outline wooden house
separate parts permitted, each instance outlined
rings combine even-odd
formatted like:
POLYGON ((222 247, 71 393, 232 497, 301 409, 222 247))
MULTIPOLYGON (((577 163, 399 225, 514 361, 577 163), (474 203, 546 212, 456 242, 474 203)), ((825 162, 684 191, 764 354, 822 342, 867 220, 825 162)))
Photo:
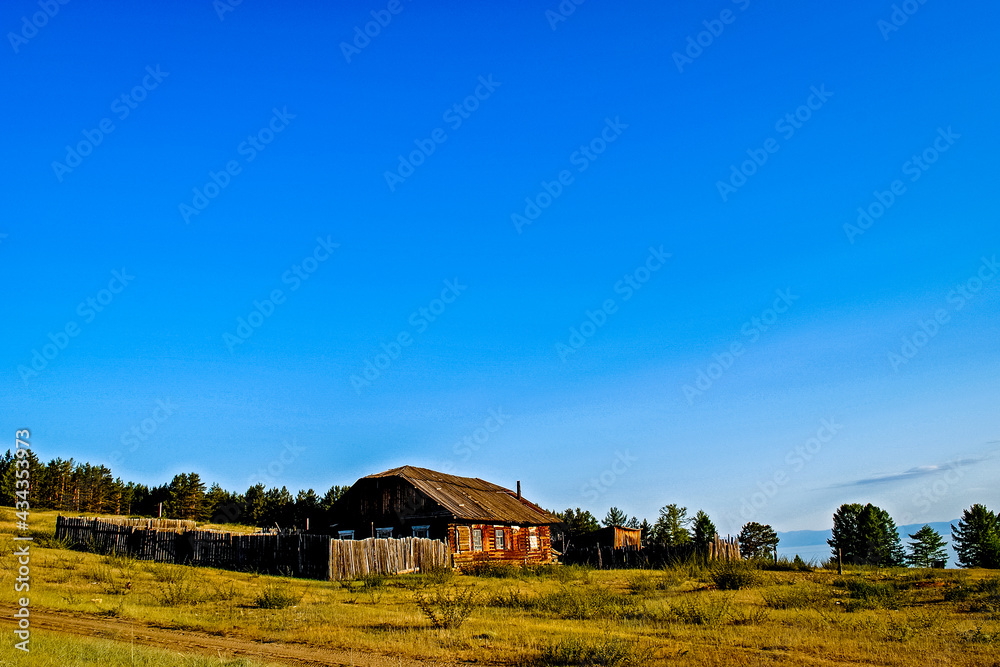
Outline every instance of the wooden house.
POLYGON ((417 467, 406 466, 360 478, 332 507, 332 535, 344 539, 362 539, 370 537, 422 537, 441 540, 447 544, 455 567, 481 562, 544 563, 553 561, 549 527, 559 519, 521 496, 519 481, 516 492, 481 479, 455 476, 417 467))

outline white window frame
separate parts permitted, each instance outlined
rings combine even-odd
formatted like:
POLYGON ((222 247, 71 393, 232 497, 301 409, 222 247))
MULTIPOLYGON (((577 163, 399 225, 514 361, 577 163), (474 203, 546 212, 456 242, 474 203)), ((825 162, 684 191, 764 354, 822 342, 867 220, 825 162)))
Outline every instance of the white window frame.
POLYGON ((494 526, 494 541, 496 550, 507 550, 506 541, 506 535, 503 526, 494 526))
POLYGON ((472 551, 477 552, 475 551, 482 552, 484 549, 484 532, 482 528, 471 528, 470 535, 472 551), (477 535, 478 537, 478 549, 477 546, 477 535))

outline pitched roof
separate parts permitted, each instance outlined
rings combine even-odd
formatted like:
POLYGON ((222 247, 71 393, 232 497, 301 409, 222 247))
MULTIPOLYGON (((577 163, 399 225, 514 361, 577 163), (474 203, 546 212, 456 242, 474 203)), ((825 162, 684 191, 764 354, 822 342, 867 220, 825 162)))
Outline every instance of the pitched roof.
POLYGON ((541 525, 559 522, 559 518, 523 498, 518 499, 516 492, 478 478, 461 477, 412 466, 405 466, 367 476, 363 479, 390 477, 401 477, 449 512, 457 519, 475 521, 513 523, 541 525))

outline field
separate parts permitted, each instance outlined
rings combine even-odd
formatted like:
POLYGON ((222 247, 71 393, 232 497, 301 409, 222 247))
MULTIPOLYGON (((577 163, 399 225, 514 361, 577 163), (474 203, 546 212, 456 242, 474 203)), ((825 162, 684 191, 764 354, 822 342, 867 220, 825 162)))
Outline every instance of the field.
MULTIPOLYGON (((739 565, 711 570, 693 563, 663 570, 597 571, 574 567, 548 566, 526 571, 498 567, 470 576, 445 571, 334 584, 326 582, 158 564, 66 550, 53 543, 55 513, 33 513, 31 518, 36 540, 31 556, 31 609, 37 616, 30 655, 13 650, 13 636, 6 627, 0 640, 0 664, 53 665, 259 665, 271 660, 295 664, 360 664, 471 663, 503 665, 850 665, 1000 665, 1000 573, 995 571, 853 570, 764 571, 739 565), (172 635, 187 653, 164 649, 172 635), (62 632, 90 635, 85 640, 62 632)), ((13 511, 0 509, 0 585, 3 616, 9 621, 14 602, 13 511)))

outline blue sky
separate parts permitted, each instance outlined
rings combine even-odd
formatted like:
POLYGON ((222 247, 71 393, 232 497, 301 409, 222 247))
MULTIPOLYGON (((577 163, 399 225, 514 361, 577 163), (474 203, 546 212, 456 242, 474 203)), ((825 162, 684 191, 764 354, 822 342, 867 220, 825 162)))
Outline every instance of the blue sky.
POLYGON ((191 470, 238 491, 256 482, 320 490, 401 464, 419 465, 523 487, 528 497, 550 508, 584 507, 602 516, 611 505, 650 519, 669 501, 709 512, 724 533, 752 518, 785 530, 826 528, 842 502, 875 502, 905 524, 952 519, 974 502, 1000 506, 997 414, 1000 301, 998 175, 996 4, 913 3, 905 22, 888 1, 863 7, 750 1, 619 5, 605 2, 559 3, 349 2, 137 5, 68 3, 46 18, 38 3, 17 0, 0 9, 3 33, 5 219, 0 222, 4 317, 0 394, 2 430, 30 427, 39 456, 103 462, 124 478, 154 484, 191 470))

